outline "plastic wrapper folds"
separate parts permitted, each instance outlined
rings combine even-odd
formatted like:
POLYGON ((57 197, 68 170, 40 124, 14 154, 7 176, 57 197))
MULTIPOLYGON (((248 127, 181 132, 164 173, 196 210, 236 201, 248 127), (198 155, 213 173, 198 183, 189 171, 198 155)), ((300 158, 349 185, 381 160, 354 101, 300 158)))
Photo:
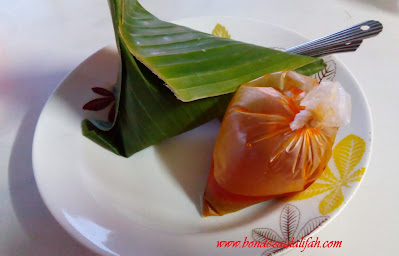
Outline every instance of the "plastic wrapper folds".
POLYGON ((238 89, 229 106, 222 122, 215 146, 211 168, 203 199, 203 216, 222 215, 239 210, 253 204, 302 191, 312 184, 323 172, 331 156, 333 146, 338 127, 349 123, 351 105, 349 96, 338 82, 323 82, 319 85, 314 78, 303 76, 291 71, 269 74, 243 85, 238 89))

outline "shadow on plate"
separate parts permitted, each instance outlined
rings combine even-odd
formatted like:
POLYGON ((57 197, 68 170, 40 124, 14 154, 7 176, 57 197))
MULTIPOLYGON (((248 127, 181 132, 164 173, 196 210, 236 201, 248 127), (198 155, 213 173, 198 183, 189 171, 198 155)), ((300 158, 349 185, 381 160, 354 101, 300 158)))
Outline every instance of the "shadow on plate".
MULTIPOLYGON (((215 120, 188 132, 166 140, 155 146, 156 151, 159 157, 172 177, 195 206, 198 212, 198 219, 202 218, 202 198, 206 185, 210 167, 213 149, 220 123, 215 120)), ((210 232, 230 229, 253 222, 265 217, 280 207, 282 203, 278 200, 271 200, 247 208, 232 214, 219 217, 209 217, 209 222, 210 226, 207 226, 205 230, 210 232), (214 221, 220 217, 220 221, 214 221)))
POLYGON ((191 136, 184 134, 171 138, 155 146, 156 151, 172 177, 176 180, 193 204, 196 206, 199 216, 202 216, 202 197, 207 181, 210 166, 211 158, 214 142, 213 136, 205 136, 202 134, 198 134, 198 131, 202 128, 198 128, 188 133, 194 134, 191 136))
POLYGON ((12 82, 20 89, 11 95, 15 101, 25 105, 29 109, 26 114, 20 126, 12 148, 9 163, 9 185, 11 201, 16 217, 28 236, 28 241, 8 245, 5 252, 8 256, 27 255, 33 256, 52 255, 69 255, 92 256, 97 255, 77 242, 58 224, 45 205, 39 193, 34 177, 32 163, 32 145, 35 128, 38 120, 39 115, 47 99, 57 84, 67 73, 67 71, 60 71, 47 74, 21 75, 12 82), (23 92, 20 88, 24 88, 23 92))

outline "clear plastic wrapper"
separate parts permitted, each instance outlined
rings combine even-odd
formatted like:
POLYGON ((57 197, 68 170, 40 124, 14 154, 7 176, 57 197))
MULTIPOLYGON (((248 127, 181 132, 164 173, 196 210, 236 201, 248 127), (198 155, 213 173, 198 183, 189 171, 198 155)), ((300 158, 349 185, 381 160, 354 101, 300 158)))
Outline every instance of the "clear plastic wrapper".
POLYGON ((266 75, 241 86, 237 91, 230 104, 222 122, 214 150, 212 164, 203 200, 203 216, 222 215, 239 210, 252 204, 302 191, 312 184, 323 172, 331 156, 333 146, 338 127, 349 123, 351 106, 350 97, 338 82, 322 82, 319 86, 315 79, 301 75, 291 71, 286 71, 266 75))

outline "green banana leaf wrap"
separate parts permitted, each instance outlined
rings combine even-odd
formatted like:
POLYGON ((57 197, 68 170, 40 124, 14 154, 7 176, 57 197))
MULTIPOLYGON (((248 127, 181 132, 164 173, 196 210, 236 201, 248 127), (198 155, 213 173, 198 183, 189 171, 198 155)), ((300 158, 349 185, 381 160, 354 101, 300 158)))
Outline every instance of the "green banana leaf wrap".
POLYGON ((135 0, 109 0, 116 40, 121 59, 121 65, 116 92, 116 114, 113 123, 86 119, 82 123, 83 135, 116 154, 127 157, 147 147, 197 127, 212 120, 223 116, 234 91, 242 84, 266 74, 283 70, 294 70, 305 75, 311 75, 323 69, 325 65, 321 59, 287 53, 208 34, 160 20, 148 12, 135 0))

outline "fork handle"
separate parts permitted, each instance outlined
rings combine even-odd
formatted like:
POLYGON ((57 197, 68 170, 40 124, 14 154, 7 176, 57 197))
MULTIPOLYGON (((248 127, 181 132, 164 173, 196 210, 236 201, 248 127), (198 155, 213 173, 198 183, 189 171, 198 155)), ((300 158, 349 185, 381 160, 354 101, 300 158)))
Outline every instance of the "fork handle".
POLYGON ((377 35, 382 31, 383 27, 381 23, 373 20, 368 20, 370 21, 363 22, 359 24, 327 36, 302 44, 285 50, 285 52, 316 57, 318 57, 334 53, 346 52, 355 51, 360 45, 362 41, 367 38, 373 37, 377 35))

